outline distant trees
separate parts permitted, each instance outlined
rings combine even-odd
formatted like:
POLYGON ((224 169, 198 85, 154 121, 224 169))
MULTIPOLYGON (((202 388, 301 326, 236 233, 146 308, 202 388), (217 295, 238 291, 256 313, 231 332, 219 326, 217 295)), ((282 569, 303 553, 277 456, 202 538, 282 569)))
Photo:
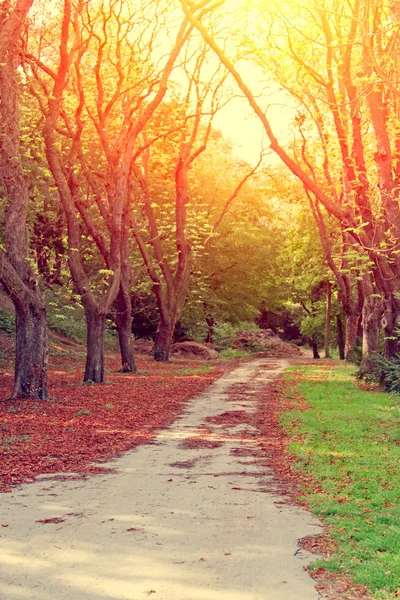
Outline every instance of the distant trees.
MULTIPOLYGON (((196 258, 204 252, 221 224, 227 211, 237 197, 245 183, 255 172, 260 163, 253 168, 247 166, 235 172, 234 177, 226 173, 227 193, 218 212, 211 210, 211 200, 197 183, 196 164, 209 145, 213 120, 223 101, 223 86, 226 75, 220 67, 213 70, 207 63, 207 53, 204 47, 196 54, 189 45, 183 62, 185 75, 187 80, 187 90, 181 89, 180 96, 170 106, 170 114, 163 127, 171 130, 169 134, 153 141, 148 138, 140 158, 132 169, 137 183, 132 195, 136 196, 135 209, 132 219, 132 230, 151 282, 160 316, 154 347, 154 358, 158 361, 168 360, 175 327, 181 315, 187 299, 195 268, 196 258)), ((211 182, 215 182, 215 173, 210 173, 211 182)))
POLYGON ((400 307, 399 294, 400 277, 399 262, 399 205, 398 201, 399 149, 398 55, 396 42, 399 26, 396 4, 383 0, 373 3, 363 3, 353 0, 337 9, 337 3, 313 3, 309 10, 291 3, 286 11, 281 5, 255 5, 258 22, 264 25, 263 36, 247 39, 248 54, 265 72, 267 77, 274 77, 296 101, 299 108, 296 123, 298 134, 291 148, 286 149, 278 141, 260 102, 249 88, 233 63, 211 35, 199 16, 197 6, 182 0, 182 9, 228 70, 260 119, 270 142, 270 147, 301 182, 310 197, 313 213, 318 223, 326 257, 337 279, 348 323, 347 331, 348 349, 353 341, 360 315, 360 298, 363 306, 363 350, 365 361, 377 350, 378 326, 381 321, 385 338, 385 357, 393 357, 398 350, 397 333, 400 307), (342 234, 343 265, 334 258, 324 231, 324 220, 327 213, 338 221, 342 234))

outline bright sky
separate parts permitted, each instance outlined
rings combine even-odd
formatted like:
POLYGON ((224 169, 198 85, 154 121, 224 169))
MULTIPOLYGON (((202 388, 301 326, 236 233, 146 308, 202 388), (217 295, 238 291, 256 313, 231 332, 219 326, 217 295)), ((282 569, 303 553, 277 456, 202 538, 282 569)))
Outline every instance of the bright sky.
MULTIPOLYGON (((215 128, 220 129, 225 137, 232 141, 235 155, 252 164, 258 161, 262 145, 267 149, 269 144, 260 121, 249 106, 248 101, 244 98, 234 98, 216 117, 214 123, 215 128)), ((272 125, 275 135, 283 145, 290 141, 292 124, 295 112, 285 102, 286 98, 277 96, 274 104, 268 108, 267 115, 272 125)), ((278 160, 272 152, 265 160, 273 163, 278 160)), ((261 106, 267 106, 270 101, 265 97, 259 99, 261 106)))
MULTIPOLYGON (((251 108, 246 98, 236 97, 215 116, 214 127, 221 130, 224 136, 233 142, 235 155, 252 164, 258 161, 263 143, 266 149, 270 144, 264 133, 263 127, 259 119, 251 108)), ((290 105, 287 95, 280 91, 278 85, 270 84, 266 88, 266 82, 261 80, 263 76, 251 63, 247 63, 245 72, 242 68, 242 76, 256 96, 261 107, 266 110, 267 117, 270 121, 275 135, 280 143, 284 145, 290 141, 292 133, 292 126, 295 114, 295 107, 290 105)), ((279 159, 272 152, 265 161, 275 163, 279 159)))
MULTIPOLYGON (((231 86, 237 97, 233 98, 224 108, 219 111, 214 120, 214 127, 221 130, 224 137, 232 141, 234 154, 252 165, 258 161, 263 143, 265 148, 269 146, 260 121, 249 106, 248 101, 240 96, 240 91, 232 79, 231 86)), ((267 115, 272 125, 274 133, 280 142, 284 145, 290 140, 291 125, 295 114, 294 109, 289 107, 287 98, 275 85, 265 81, 265 76, 252 61, 242 61, 241 65, 235 65, 241 73, 245 82, 256 96, 261 107, 267 110, 267 115)), ((41 13, 44 21, 48 20, 50 14, 61 9, 59 2, 49 3, 42 0, 38 0, 31 14, 41 13)), ((161 43, 154 54, 167 57, 171 44, 170 36, 165 36, 165 45, 161 43)), ((268 162, 276 163, 278 159, 272 153, 264 160, 268 162)), ((176 70, 172 74, 172 79, 179 81, 183 75, 176 70)), ((218 61, 215 56, 211 61, 210 66, 214 68, 218 61)), ((181 16, 179 11, 176 24, 180 23, 181 16)), ((183 84, 187 83, 185 77, 183 84)))

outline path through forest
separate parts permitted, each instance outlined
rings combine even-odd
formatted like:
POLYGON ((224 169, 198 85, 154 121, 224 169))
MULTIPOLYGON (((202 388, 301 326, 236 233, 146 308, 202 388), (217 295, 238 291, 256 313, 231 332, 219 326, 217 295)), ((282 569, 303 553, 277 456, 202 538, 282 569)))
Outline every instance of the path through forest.
POLYGON ((283 359, 272 361, 260 359, 243 365, 222 377, 188 404, 182 417, 167 430, 161 432, 151 444, 139 447, 108 464, 113 471, 84 480, 73 476, 41 475, 35 483, 3 496, 0 510, 1 600, 138 600, 150 597, 161 600, 315 600, 319 597, 312 580, 303 568, 312 558, 296 545, 299 538, 320 533, 319 523, 306 510, 286 504, 277 490, 273 478, 258 456, 257 432, 251 422, 258 391, 285 369, 287 362, 283 359))

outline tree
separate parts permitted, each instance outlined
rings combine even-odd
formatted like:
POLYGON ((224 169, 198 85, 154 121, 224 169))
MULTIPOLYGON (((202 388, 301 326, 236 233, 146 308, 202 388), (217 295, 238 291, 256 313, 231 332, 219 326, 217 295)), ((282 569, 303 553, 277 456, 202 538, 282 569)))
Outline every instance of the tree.
POLYGON ((43 294, 40 287, 38 278, 29 261, 29 240, 27 226, 27 218, 29 194, 29 183, 24 173, 20 152, 19 107, 18 93, 19 87, 18 69, 21 61, 22 35, 28 13, 34 0, 17 0, 13 2, 7 0, 0 3, 0 183, 6 195, 6 209, 4 245, 0 250, 1 267, 0 280, 4 288, 14 303, 16 314, 16 342, 15 375, 12 398, 25 397, 36 399, 47 399, 47 335, 46 312, 43 294))
MULTIPOLYGON (((81 297, 87 321, 87 355, 84 381, 104 381, 104 354, 103 341, 106 316, 113 302, 117 300, 117 320, 124 370, 135 370, 131 340, 131 321, 129 279, 129 185, 138 137, 161 103, 167 91, 168 80, 177 58, 192 29, 184 18, 166 59, 154 64, 152 50, 158 35, 163 32, 165 7, 162 2, 142 3, 139 7, 117 0, 90 5, 81 0, 75 5, 69 0, 65 0, 61 26, 58 64, 44 62, 43 36, 36 36, 36 44, 26 56, 33 79, 31 88, 36 97, 45 119, 43 133, 48 163, 57 187, 67 224, 69 265, 74 284, 81 297), (91 237, 97 248, 97 259, 103 260, 103 265, 92 277, 81 249, 84 232, 91 237)), ((53 42, 51 34, 47 43, 50 47, 53 42)))
MULTIPOLYGON (((205 248, 196 253, 193 259, 192 276, 187 305, 182 316, 183 328, 198 337, 202 334, 206 341, 213 342, 214 328, 225 323, 234 325, 253 320, 260 316, 262 308, 272 310, 283 305, 286 291, 282 285, 282 270, 279 260, 286 233, 275 213, 271 195, 275 195, 270 182, 262 172, 257 172, 243 187, 240 194, 230 207, 216 232, 209 238, 205 248)), ((203 218, 210 230, 222 213, 226 197, 235 185, 235 180, 244 167, 231 154, 231 149, 223 138, 210 140, 209 146, 194 168, 193 177, 195 184, 193 191, 195 198, 201 192, 203 196, 203 210, 207 213, 203 218)))
MULTIPOLYGON (((392 4, 383 1, 373 4, 354 1, 343 6, 343 11, 336 11, 333 5, 329 11, 326 3, 318 5, 308 12, 301 9, 302 24, 307 26, 308 16, 313 35, 309 35, 302 25, 302 31, 291 23, 287 13, 280 8, 276 13, 284 23, 279 39, 285 36, 289 39, 284 51, 301 71, 301 78, 312 80, 317 92, 313 95, 327 107, 332 124, 328 130, 335 138, 341 165, 343 187, 338 196, 320 178, 315 161, 299 160, 280 145, 265 113, 234 65, 207 30, 197 12, 198 6, 181 1, 185 13, 231 74, 259 118, 270 141, 270 147, 300 180, 308 191, 326 210, 338 220, 341 226, 368 255, 373 265, 372 269, 376 287, 383 299, 386 356, 393 355, 397 349, 394 334, 399 312, 398 292, 399 288, 398 221, 398 205, 396 185, 398 104, 393 83, 396 71, 392 66, 397 64, 395 45, 391 41, 392 30, 396 31, 398 27, 397 15, 392 4), (369 160, 371 146, 361 124, 360 102, 365 102, 368 108, 368 122, 372 125, 377 147, 373 161, 369 160), (308 61, 311 39, 316 40, 312 47, 313 59, 318 66, 316 70, 308 61), (378 195, 371 182, 375 168, 379 176, 378 195), (389 21, 393 28, 384 26, 389 21), (388 54, 394 58, 388 61, 388 54), (394 98, 389 104, 387 98, 394 98), (395 135, 390 135, 391 127, 395 135), (297 43, 300 36, 302 43, 297 43)), ((364 318, 372 307, 369 299, 364 297, 364 318)), ((274 19, 269 19, 270 40, 273 36, 274 19)))
POLYGON ((163 143, 171 143, 167 153, 157 145, 160 139, 145 141, 144 150, 141 154, 141 165, 135 164, 133 170, 137 182, 136 195, 138 195, 136 214, 132 216, 132 230, 152 282, 152 290, 155 295, 160 315, 160 319, 154 346, 154 359, 167 362, 176 324, 180 317, 186 302, 193 273, 193 260, 196 255, 205 251, 208 242, 218 229, 226 213, 248 179, 254 174, 260 163, 253 168, 247 166, 238 173, 238 178, 233 182, 219 214, 215 215, 215 221, 207 220, 197 206, 208 202, 201 191, 194 195, 195 177, 189 177, 194 170, 196 162, 206 149, 213 132, 212 127, 213 118, 224 100, 219 97, 226 77, 225 71, 218 66, 208 77, 201 74, 207 68, 205 45, 197 53, 189 46, 182 65, 188 82, 187 92, 175 105, 173 124, 170 139, 163 135, 163 143))

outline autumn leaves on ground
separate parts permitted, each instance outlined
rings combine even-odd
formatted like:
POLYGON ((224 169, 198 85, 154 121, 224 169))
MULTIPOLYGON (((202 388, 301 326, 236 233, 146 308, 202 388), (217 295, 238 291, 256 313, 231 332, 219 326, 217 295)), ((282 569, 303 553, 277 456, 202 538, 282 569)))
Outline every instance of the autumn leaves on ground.
MULTIPOLYGON (((210 383, 228 369, 233 367, 234 363, 220 363, 209 365, 195 361, 182 360, 169 364, 158 364, 149 358, 138 358, 138 371, 136 375, 119 373, 118 354, 107 353, 107 382, 100 386, 82 384, 82 360, 73 351, 58 340, 58 348, 64 348, 64 357, 52 356, 50 372, 50 401, 43 403, 25 400, 0 402, 0 440, 2 455, 0 474, 0 490, 6 492, 11 485, 32 480, 39 473, 73 472, 77 474, 100 471, 102 466, 93 466, 93 461, 105 461, 122 452, 149 441, 156 431, 169 425, 183 410, 185 402, 203 390, 210 383)), ((3 399, 9 397, 12 386, 12 369, 0 377, 0 392, 3 399)))
MULTIPOLYGON (((351 380, 351 369, 339 368, 335 361, 312 362, 305 358, 292 359, 292 368, 279 379, 266 384, 257 396, 257 410, 254 423, 258 431, 253 454, 272 469, 280 491, 289 503, 300 503, 312 509, 328 525, 323 538, 304 539, 300 542, 309 550, 325 554, 325 562, 318 561, 310 570, 318 589, 330 599, 367 599, 373 591, 376 598, 394 598, 398 596, 399 561, 397 552, 398 504, 395 490, 399 480, 396 471, 400 453, 396 440, 396 417, 386 413, 387 409, 398 410, 397 403, 386 394, 360 390, 351 380), (374 474, 383 451, 386 469, 376 481, 374 474), (357 441, 360 453, 356 460, 350 450, 357 441), (362 408, 367 402, 374 403, 367 413, 362 408), (336 387, 340 392, 339 401, 335 395, 336 387), (380 454, 376 453, 376 444, 380 444, 380 454)), ((170 363, 161 365, 146 357, 139 357, 137 375, 119 373, 118 354, 107 352, 107 382, 101 386, 83 385, 81 381, 81 348, 58 336, 53 339, 50 366, 51 397, 48 402, 8 401, 0 403, 2 460, 0 479, 1 491, 7 493, 17 484, 32 481, 39 473, 74 473, 76 477, 86 477, 103 471, 102 463, 141 444, 150 443, 156 432, 172 423, 183 410, 187 401, 203 390, 214 380, 238 365, 238 361, 207 361, 175 359, 170 363)), ((12 385, 12 375, 4 361, 1 379, 1 394, 5 399, 12 385)), ((240 425, 240 412, 213 417, 210 427, 221 422, 240 425)), ((205 430, 195 441, 199 445, 210 443, 205 430)), ((264 366, 267 371, 274 367, 273 359, 264 366)), ((245 398, 246 386, 235 392, 245 398)))

